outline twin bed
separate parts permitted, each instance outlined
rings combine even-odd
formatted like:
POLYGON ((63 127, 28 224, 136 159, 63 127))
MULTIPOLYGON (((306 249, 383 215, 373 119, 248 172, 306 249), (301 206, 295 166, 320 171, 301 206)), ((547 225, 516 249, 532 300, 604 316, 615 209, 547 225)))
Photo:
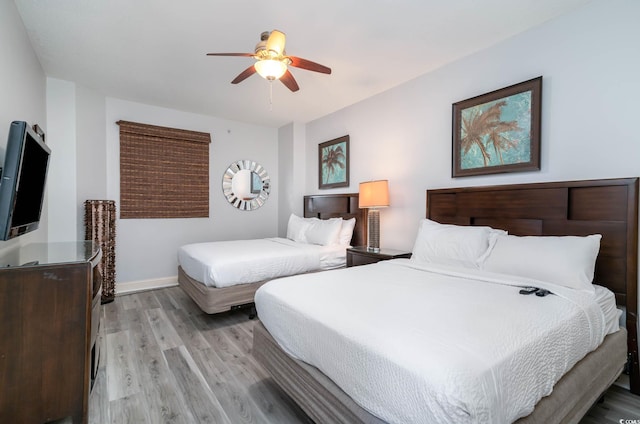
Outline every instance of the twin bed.
POLYGON ((254 297, 261 321, 255 325, 253 354, 279 384, 314 421, 337 423, 427 422, 554 423, 577 422, 628 365, 631 391, 640 395, 637 336, 638 220, 638 178, 428 190, 426 219, 421 223, 411 260, 401 259, 365 266, 277 279, 259 289, 254 297), (519 294, 521 287, 532 286, 552 292, 545 296, 519 294), (618 326, 622 309, 624 326, 618 326))
MULTIPOLYGON (((346 245, 323 245, 296 241, 284 238, 271 238, 269 239, 241 240, 194 244, 183 246, 178 250, 178 282, 182 288, 205 313, 214 314, 227 311, 233 308, 253 303, 255 291, 263 284, 273 278, 343 267, 346 261, 346 245)), ((352 194, 314 195, 304 196, 304 218, 316 218, 324 220, 340 218, 344 221, 355 219, 350 245, 357 246, 366 245, 366 212, 358 208, 358 193, 352 194)))

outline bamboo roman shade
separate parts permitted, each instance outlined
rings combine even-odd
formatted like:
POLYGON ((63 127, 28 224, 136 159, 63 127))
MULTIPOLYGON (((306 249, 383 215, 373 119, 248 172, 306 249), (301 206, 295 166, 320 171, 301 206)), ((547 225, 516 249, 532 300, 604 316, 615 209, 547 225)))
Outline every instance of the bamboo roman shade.
POLYGON ((120 128, 120 218, 185 218, 209 216, 209 145, 211 141, 209 133, 198 132, 157 126, 125 121, 117 121, 120 128))

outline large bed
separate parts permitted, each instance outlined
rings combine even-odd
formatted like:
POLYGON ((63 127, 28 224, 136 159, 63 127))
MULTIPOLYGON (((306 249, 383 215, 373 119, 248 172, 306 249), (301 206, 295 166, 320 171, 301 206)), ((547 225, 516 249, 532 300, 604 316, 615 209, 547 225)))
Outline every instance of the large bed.
MULTIPOLYGON (((537 385, 554 384, 539 390, 543 397, 525 413, 515 412, 519 423, 555 423, 578 422, 591 406, 618 377, 626 364, 630 371, 630 388, 633 393, 640 394, 637 338, 638 178, 427 190, 427 219, 444 224, 502 229, 515 236, 584 236, 602 234, 592 280, 613 292, 618 307, 624 311, 625 328, 601 331, 599 341, 587 334, 577 337, 579 353, 571 348, 566 352, 565 368, 552 380, 537 377, 548 374, 545 369, 533 373, 537 385)), ((381 419, 387 411, 377 411, 378 403, 361 405, 360 391, 373 390, 383 382, 364 377, 361 382, 344 380, 339 367, 354 368, 366 373, 368 365, 381 360, 363 350, 354 354, 360 361, 340 363, 340 349, 333 349, 333 356, 311 355, 315 367, 284 352, 293 351, 296 344, 304 345, 304 340, 286 340, 280 336, 286 324, 276 316, 288 317, 284 304, 262 308, 263 289, 256 296, 259 315, 265 323, 256 323, 253 354, 267 369, 276 381, 302 408, 316 422, 348 423, 359 422, 373 423, 394 421, 381 419), (326 369, 336 382, 319 370, 326 369)), ((337 282, 335 307, 340 308, 342 297, 355 296, 359 302, 378 302, 385 306, 393 303, 374 295, 373 285, 379 284, 384 275, 397 275, 400 282, 410 281, 413 270, 401 269, 401 260, 384 263, 323 274, 326 280, 337 282), (368 280, 373 288, 347 284, 349 275, 356 280, 368 280)), ((569 292, 580 292, 536 284, 553 290, 555 296, 538 298, 522 296, 514 298, 518 308, 527 308, 527 302, 539 302, 541 315, 568 311, 579 303, 569 292), (543 309, 552 302, 567 301, 567 308, 543 309)), ((559 354, 555 348, 582 331, 577 327, 568 330, 561 319, 552 329, 560 332, 554 342, 538 346, 537 361, 559 354)), ((451 306, 449 317, 441 319, 455 324, 462 317, 467 320, 469 304, 462 302, 471 290, 455 290, 459 282, 451 280, 449 298, 465 309, 457 311, 451 306)), ((413 408, 420 402, 442 405, 449 402, 436 393, 433 399, 420 397, 415 390, 407 389, 404 407, 413 408)), ((336 330, 325 321, 319 326, 310 322, 307 333, 320 344, 336 330)), ((399 304, 394 310, 379 311, 381 316, 365 315, 365 321, 374 321, 389 338, 385 315, 407 313, 399 304)), ((497 399, 490 410, 484 412, 485 422, 511 422, 498 413, 511 407, 497 399)), ((514 381, 529 372, 525 349, 512 363, 514 381)), ((285 285, 295 282, 297 287, 303 282, 297 277, 275 281, 263 293, 293 291, 285 285)), ((503 378, 478 381, 503 381, 504 387, 484 387, 485 392, 512 391, 511 396, 518 397, 520 389, 513 389, 507 373, 503 378)), ((413 388, 410 368, 393 372, 403 384, 413 388)), ((444 344, 439 333, 424 336, 424 340, 437 345, 444 344)), ((387 299, 397 296, 402 301, 403 284, 397 284, 397 294, 387 288, 387 299)), ((414 368, 440 365, 425 357, 424 364, 416 362, 414 368)), ((393 348, 402 354, 402 337, 391 342, 393 348)), ((360 344, 366 345, 377 333, 373 331, 360 339, 360 344)), ((462 381, 459 370, 451 370, 445 376, 462 381)), ((360 338, 355 316, 351 338, 360 338)), ((481 418, 462 416, 458 421, 482 422, 481 418)), ((316 277, 307 279, 311 295, 316 277)), ((591 327, 597 327, 597 319, 589 318, 591 327)), ((482 323, 471 322, 467 327, 473 329, 482 323)), ((474 338, 474 332, 463 333, 465 338, 474 338)), ((489 298, 502 296, 491 290, 489 298)), ((508 281, 500 290, 510 290, 508 281)), ((304 351, 296 351, 296 356, 304 356, 304 351)), ((439 306, 425 301, 432 309, 439 306)), ((514 281, 517 287, 527 282, 514 281)), ((367 314, 359 309, 354 314, 367 314)), ((305 307, 313 310, 312 302, 305 307)), ((476 293, 478 299, 486 294, 476 293)))
MULTIPOLYGON (((248 268, 239 261, 219 272, 225 276, 225 284, 216 284, 213 278, 208 278, 203 270, 205 266, 195 259, 200 252, 195 249, 203 248, 227 250, 228 254, 235 255, 234 248, 240 256, 240 250, 244 250, 243 262, 250 261, 252 253, 261 259, 263 269, 275 271, 287 260, 285 252, 290 251, 290 263, 295 258, 298 270, 313 269, 308 258, 320 257, 327 252, 331 253, 331 258, 335 258, 337 253, 334 248, 316 246, 302 243, 298 244, 290 240, 275 238, 211 243, 210 247, 202 244, 188 246, 190 257, 182 249, 179 253, 178 280, 180 286, 205 313, 214 314, 253 303, 255 291, 269 280, 261 279, 253 281, 254 273, 246 272, 248 268), (260 251, 274 252, 278 250, 284 252, 271 258, 263 254, 259 257, 260 251), (239 277, 234 281, 234 273, 239 277)), ((355 219, 351 242, 353 246, 366 245, 366 213, 358 207, 358 193, 315 195, 304 196, 304 218, 315 218, 323 220, 340 217, 344 220, 355 219)), ((339 253, 344 263, 346 252, 344 246, 339 253)), ((295 272, 296 266, 291 266, 289 273, 295 272)), ((328 268, 335 266, 328 262, 328 268)))

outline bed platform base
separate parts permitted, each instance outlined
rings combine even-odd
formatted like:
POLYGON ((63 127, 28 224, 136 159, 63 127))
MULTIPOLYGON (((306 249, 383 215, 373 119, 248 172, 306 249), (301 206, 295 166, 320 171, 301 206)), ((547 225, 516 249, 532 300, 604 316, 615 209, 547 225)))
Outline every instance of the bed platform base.
MULTIPOLYGON (((315 422, 380 424, 384 422, 359 406, 332 381, 316 368, 293 358, 283 351, 259 320, 254 326, 253 355, 269 372, 275 381, 305 412, 315 422)), ((531 414, 516 421, 517 424, 561 424, 578 423, 593 405, 620 375, 627 359, 626 354, 627 332, 622 328, 618 332, 608 335, 598 349, 590 353, 561 378, 550 395, 540 400, 531 414)))
POLYGON ((219 288, 206 286, 188 276, 181 267, 178 267, 178 281, 179 285, 194 301, 206 314, 215 314, 231 310, 234 307, 244 305, 253 302, 255 292, 265 281, 248 284, 244 284, 228 287, 219 288))

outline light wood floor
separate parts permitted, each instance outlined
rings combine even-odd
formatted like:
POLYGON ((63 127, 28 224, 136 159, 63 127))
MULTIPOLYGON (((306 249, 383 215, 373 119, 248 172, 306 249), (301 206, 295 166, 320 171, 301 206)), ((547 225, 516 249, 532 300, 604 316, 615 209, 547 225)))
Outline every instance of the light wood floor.
MULTIPOLYGON (((113 302, 103 306, 102 358, 96 385, 90 397, 89 422, 97 424, 156 423, 279 423, 311 423, 310 419, 283 393, 251 355, 253 321, 248 320, 246 311, 238 311, 211 316, 204 314, 178 286, 119 297, 113 302)), ((581 424, 619 423, 621 419, 640 420, 640 398, 615 385, 608 392, 604 402, 593 407, 581 424)))

